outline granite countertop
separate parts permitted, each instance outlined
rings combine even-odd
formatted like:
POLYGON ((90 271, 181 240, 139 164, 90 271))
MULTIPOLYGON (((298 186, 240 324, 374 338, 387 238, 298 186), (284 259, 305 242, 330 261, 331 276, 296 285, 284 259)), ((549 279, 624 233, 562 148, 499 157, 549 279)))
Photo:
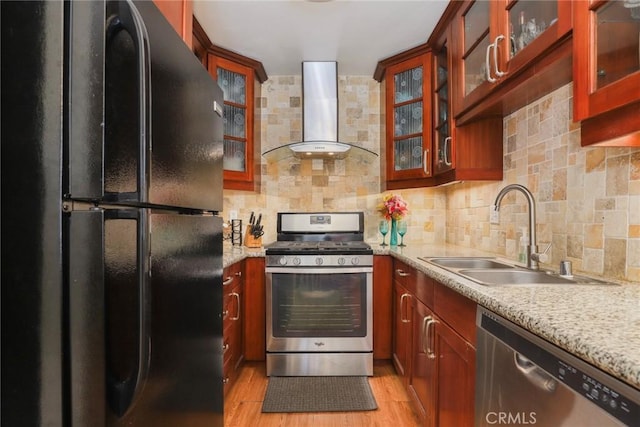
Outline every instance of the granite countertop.
MULTIPOLYGON (((431 277, 490 310, 504 317, 586 361, 635 387, 640 389, 640 284, 618 282, 616 286, 608 285, 579 285, 496 286, 492 287, 480 285, 448 271, 420 260, 417 257, 456 256, 497 256, 472 249, 449 245, 431 245, 382 248, 375 242, 372 246, 376 255, 390 255, 416 268, 431 277)), ((264 256, 264 248, 254 249, 225 246, 224 259, 225 266, 252 256, 264 256)))

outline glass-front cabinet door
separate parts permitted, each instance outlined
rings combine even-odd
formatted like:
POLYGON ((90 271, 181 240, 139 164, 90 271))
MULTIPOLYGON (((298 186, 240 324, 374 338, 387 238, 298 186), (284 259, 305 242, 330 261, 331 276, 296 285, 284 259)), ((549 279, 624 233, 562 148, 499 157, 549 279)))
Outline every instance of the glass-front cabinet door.
POLYGON ((215 77, 224 94, 224 114, 223 118, 224 126, 224 154, 223 159, 225 188, 229 188, 228 182, 253 182, 253 109, 254 77, 252 69, 235 63, 228 60, 210 55, 209 60, 210 73, 215 77))
POLYGON ((391 66, 387 69, 385 78, 386 125, 387 181, 391 181, 426 178, 432 176, 431 123, 430 119, 431 113, 430 62, 431 54, 427 53, 391 66))
MULTIPOLYGON (((574 5, 574 120, 578 121, 599 115, 627 105, 640 102, 640 3, 636 0, 617 0, 613 1, 581 1, 574 5)), ((637 123, 640 112, 639 108, 635 110, 637 123)))
POLYGON ((434 102, 433 106, 434 128, 434 147, 435 159, 434 163, 435 175, 455 168, 454 153, 454 144, 452 132, 452 118, 450 113, 449 90, 449 53, 447 40, 444 40, 441 45, 437 47, 437 51, 433 56, 434 70, 433 74, 434 82, 434 102))
POLYGON ((498 66, 493 71, 498 78, 514 73, 523 66, 528 64, 549 50, 557 42, 569 34, 572 28, 572 1, 558 0, 531 1, 527 0, 503 0, 498 11, 498 31, 494 40, 497 59, 494 63, 498 66))
POLYGON ((493 42, 491 32, 491 1, 467 1, 461 7, 457 16, 454 21, 454 32, 457 42, 455 54, 456 58, 458 74, 456 97, 454 105, 456 113, 462 111, 483 97, 490 91, 495 79, 489 75, 492 57, 491 55, 493 42))
POLYGON ((555 44, 569 34, 572 27, 572 1, 564 0, 547 0, 541 1, 519 0, 467 0, 462 5, 454 21, 454 36, 457 40, 454 56, 459 74, 458 84, 461 88, 454 102, 454 110, 457 115, 481 101, 503 81, 524 67, 530 65, 544 54, 551 51, 555 44))

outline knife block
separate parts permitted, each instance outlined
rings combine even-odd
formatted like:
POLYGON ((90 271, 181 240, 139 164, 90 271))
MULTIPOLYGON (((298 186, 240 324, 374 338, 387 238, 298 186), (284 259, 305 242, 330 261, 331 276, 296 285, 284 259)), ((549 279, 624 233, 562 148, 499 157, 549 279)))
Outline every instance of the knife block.
POLYGON ((245 237, 244 240, 244 244, 246 247, 253 248, 258 248, 262 247, 262 236, 255 238, 251 233, 251 227, 249 224, 246 229, 245 237))

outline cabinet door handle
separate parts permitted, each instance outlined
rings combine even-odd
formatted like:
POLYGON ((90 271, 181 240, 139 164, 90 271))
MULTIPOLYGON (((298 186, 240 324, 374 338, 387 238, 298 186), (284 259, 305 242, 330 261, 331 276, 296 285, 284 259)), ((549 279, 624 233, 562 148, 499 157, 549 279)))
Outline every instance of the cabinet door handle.
POLYGON ((237 305, 236 308, 236 314, 235 316, 230 318, 230 320, 238 320, 240 317, 240 296, 238 293, 234 292, 233 292, 229 294, 230 296, 235 298, 236 300, 237 305))
POLYGON ((487 81, 491 83, 495 83, 496 79, 492 77, 491 78, 490 61, 490 52, 492 48, 496 48, 495 47, 493 43, 487 46, 486 54, 485 59, 485 64, 487 81))
POLYGON ((428 343, 427 350, 425 351, 430 359, 435 359, 435 352, 433 344, 435 340, 435 336, 433 332, 437 321, 430 316, 427 316, 430 318, 426 324, 425 329, 426 327, 427 343, 428 343))
POLYGON ((428 329, 429 323, 433 320, 432 316, 425 316, 423 319, 422 325, 421 336, 421 344, 422 352, 425 353, 429 354, 429 347, 428 343, 429 343, 428 329))
POLYGON ((424 159, 423 168, 425 175, 429 175, 430 174, 429 170, 429 162, 428 164, 429 156, 429 150, 427 147, 424 152, 424 159))
POLYGON ((225 353, 229 348, 229 344, 227 343, 226 342, 223 346, 222 351, 223 349, 223 353, 225 353))
POLYGON ((223 286, 227 286, 234 282, 234 278, 233 276, 229 276, 227 279, 223 280, 223 286))
POLYGON ((494 54, 493 52, 495 70, 495 74, 497 77, 501 77, 507 74, 508 73, 499 70, 498 55, 498 44, 500 41, 505 39, 504 35, 500 35, 498 36, 497 36, 494 42, 494 54))
POLYGON ((396 269, 396 274, 401 277, 406 277, 410 275, 411 274, 407 273, 400 269, 396 269))
POLYGON ((402 323, 409 323, 411 319, 408 319, 408 316, 405 316, 407 310, 405 310, 405 306, 404 302, 405 298, 409 298, 412 296, 409 294, 405 293, 401 295, 400 304, 400 319, 402 323))
POLYGON ((450 153, 451 147, 452 137, 446 137, 444 141, 444 162, 446 166, 452 166, 451 155, 450 157, 451 151, 450 153))

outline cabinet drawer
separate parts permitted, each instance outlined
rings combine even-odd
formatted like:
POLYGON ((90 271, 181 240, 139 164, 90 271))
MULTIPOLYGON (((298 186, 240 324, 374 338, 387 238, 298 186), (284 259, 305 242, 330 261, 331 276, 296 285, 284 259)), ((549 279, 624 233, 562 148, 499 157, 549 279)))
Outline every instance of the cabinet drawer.
POLYGON ((435 311, 438 315, 444 321, 460 335, 475 347, 476 339, 476 328, 475 324, 476 308, 476 303, 444 285, 435 282, 434 297, 435 311))
POLYGON ((416 269, 399 260, 394 260, 393 278, 410 292, 415 295, 415 297, 428 307, 433 308, 434 300, 434 296, 433 292, 434 288, 434 281, 423 273, 416 269))
POLYGON ((222 281, 223 279, 223 291, 225 295, 241 283, 242 279, 242 262, 238 262, 225 268, 224 267, 222 281))

